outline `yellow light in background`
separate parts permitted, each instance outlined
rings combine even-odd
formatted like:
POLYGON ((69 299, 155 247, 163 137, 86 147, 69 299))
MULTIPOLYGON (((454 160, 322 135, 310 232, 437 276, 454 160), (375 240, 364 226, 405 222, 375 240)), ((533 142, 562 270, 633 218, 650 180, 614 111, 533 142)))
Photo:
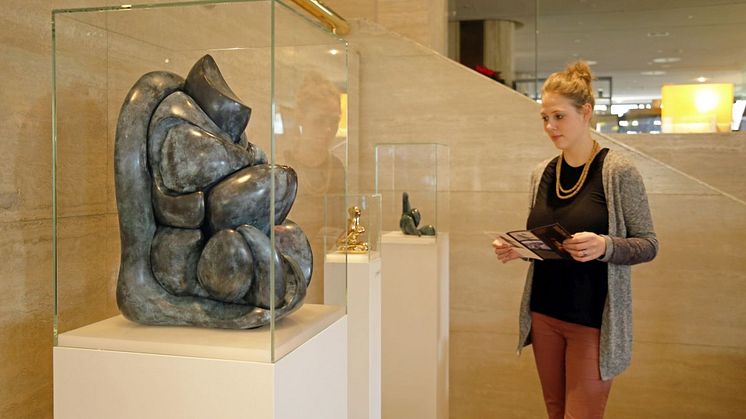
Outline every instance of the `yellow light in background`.
POLYGON ((667 133, 695 133, 718 132, 729 132, 732 116, 732 109, 734 89, 733 84, 727 83, 712 84, 665 85, 662 89, 662 104, 661 109, 662 132, 667 133))

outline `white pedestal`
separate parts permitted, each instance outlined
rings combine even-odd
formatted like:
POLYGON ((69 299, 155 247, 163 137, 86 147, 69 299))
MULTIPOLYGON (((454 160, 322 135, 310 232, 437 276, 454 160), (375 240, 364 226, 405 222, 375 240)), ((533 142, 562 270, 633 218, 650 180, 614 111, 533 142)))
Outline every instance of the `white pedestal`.
POLYGON ((347 301, 348 325, 348 390, 349 396, 348 403, 349 419, 381 419, 381 258, 376 254, 369 255, 341 254, 327 254, 325 262, 325 280, 324 285, 325 303, 342 305, 347 301))
POLYGON ((448 233, 440 233, 435 237, 424 237, 408 236, 396 231, 383 234, 381 243, 383 264, 382 273, 382 418, 387 419, 416 418, 421 419, 442 419, 448 417, 448 372, 449 324, 448 233))
POLYGON ((269 328, 242 331, 170 327, 151 327, 134 324, 119 316, 59 335, 59 346, 54 348, 54 415, 56 419, 123 419, 127 418, 156 419, 219 418, 304 419, 313 417, 343 419, 347 417, 347 319, 342 308, 307 304, 279 323, 275 335, 276 351, 291 348, 275 363, 256 360, 271 355, 269 328), (315 330, 314 334, 302 343, 297 343, 297 332, 308 329, 315 330))

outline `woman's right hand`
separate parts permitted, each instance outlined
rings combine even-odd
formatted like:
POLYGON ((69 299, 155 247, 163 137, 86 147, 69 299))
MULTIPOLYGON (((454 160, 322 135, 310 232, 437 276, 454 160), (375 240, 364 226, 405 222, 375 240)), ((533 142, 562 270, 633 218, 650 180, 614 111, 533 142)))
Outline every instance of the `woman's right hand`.
POLYGON ((520 254, 510 245, 506 243, 499 239, 495 239, 492 243, 493 248, 498 260, 500 260, 503 264, 513 260, 521 258, 520 254))

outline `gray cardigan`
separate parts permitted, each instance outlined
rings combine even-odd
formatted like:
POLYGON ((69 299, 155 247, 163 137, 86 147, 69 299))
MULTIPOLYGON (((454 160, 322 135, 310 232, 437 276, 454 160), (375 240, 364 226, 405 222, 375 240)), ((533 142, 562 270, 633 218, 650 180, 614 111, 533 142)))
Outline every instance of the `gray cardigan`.
MULTIPOLYGON (((658 249, 658 242, 654 231, 645 188, 640 174, 628 159, 618 152, 610 150, 605 158, 602 169, 603 185, 607 202, 609 221, 609 235, 604 237, 606 241, 606 253, 600 260, 608 263, 608 292, 603 313, 600 338, 600 357, 599 364, 601 379, 608 380, 622 372, 629 366, 631 358, 632 336, 631 265, 652 260, 656 256, 658 249)), ((518 351, 530 344, 531 317, 529 304, 531 295, 533 271, 533 263, 530 264, 521 304, 519 323, 520 327, 518 351)), ((537 166, 531 175, 531 196, 530 205, 533 207, 543 173, 550 159, 537 166)))

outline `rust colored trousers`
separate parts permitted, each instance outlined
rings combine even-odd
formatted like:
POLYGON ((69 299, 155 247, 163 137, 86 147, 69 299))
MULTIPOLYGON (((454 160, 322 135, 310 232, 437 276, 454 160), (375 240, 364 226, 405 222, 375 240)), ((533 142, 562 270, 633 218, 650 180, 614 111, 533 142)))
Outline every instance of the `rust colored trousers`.
POLYGON ((599 350, 600 330, 594 328, 566 322, 539 313, 531 312, 532 323, 531 336, 534 355, 549 419, 590 419, 603 418, 605 408, 613 380, 601 381, 599 369, 599 350))

